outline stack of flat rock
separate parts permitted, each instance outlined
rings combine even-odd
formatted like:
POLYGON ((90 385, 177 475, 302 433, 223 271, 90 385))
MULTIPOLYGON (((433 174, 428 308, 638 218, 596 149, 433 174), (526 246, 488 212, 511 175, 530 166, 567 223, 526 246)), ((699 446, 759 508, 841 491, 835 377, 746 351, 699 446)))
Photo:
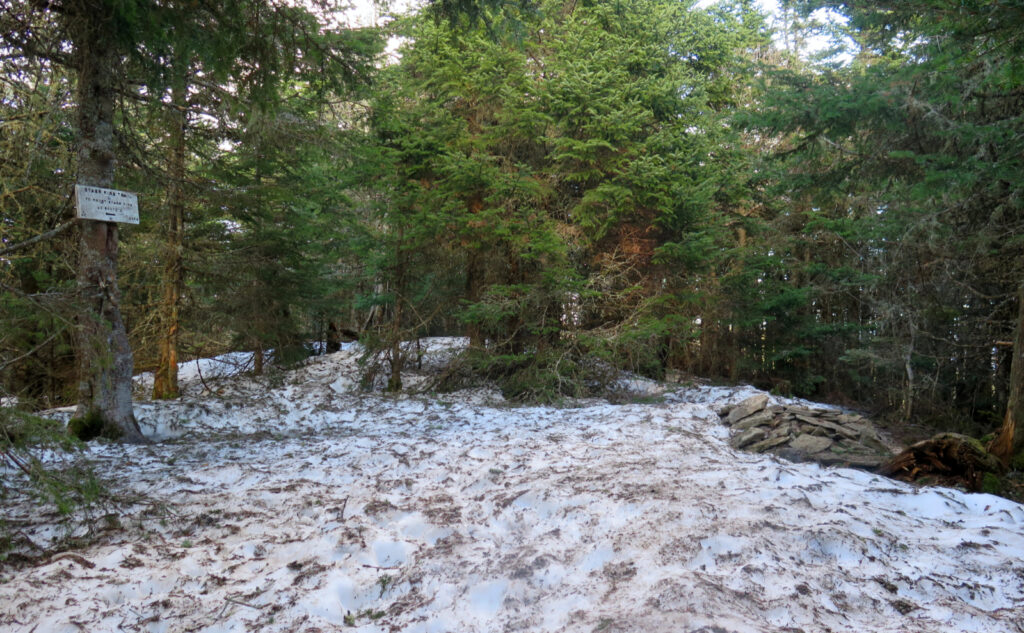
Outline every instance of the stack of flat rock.
POLYGON ((733 447, 759 453, 770 452, 793 461, 812 461, 828 465, 836 465, 870 469, 875 469, 892 457, 892 452, 881 439, 871 423, 861 416, 835 410, 788 405, 770 405, 768 395, 754 396, 718 412, 724 424, 732 428, 733 433, 730 443, 733 447))

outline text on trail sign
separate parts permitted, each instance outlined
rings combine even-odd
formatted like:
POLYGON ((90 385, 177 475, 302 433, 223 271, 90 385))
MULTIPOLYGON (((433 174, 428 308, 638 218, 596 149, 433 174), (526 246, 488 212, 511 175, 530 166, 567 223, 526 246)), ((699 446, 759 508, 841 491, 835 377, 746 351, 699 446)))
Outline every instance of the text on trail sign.
POLYGON ((83 185, 75 185, 76 199, 76 209, 78 218, 110 222, 139 223, 138 203, 136 194, 122 191, 83 185))

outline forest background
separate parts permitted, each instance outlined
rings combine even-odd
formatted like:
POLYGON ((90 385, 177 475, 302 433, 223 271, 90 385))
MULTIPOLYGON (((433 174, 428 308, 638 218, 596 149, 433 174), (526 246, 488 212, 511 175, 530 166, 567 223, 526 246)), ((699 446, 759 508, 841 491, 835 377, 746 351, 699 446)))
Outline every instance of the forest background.
POLYGON ((329 1, 298 6, 266 0, 68 0, 53 2, 0 1, 0 394, 27 411, 75 403, 91 390, 87 377, 111 364, 107 348, 84 335, 83 313, 119 309, 134 371, 155 371, 154 398, 175 398, 177 361, 235 350, 255 351, 252 371, 262 373, 266 353, 283 366, 357 336, 368 348, 364 379, 401 390, 400 369, 417 358, 402 342, 429 335, 467 335, 471 348, 444 376, 442 388, 495 379, 509 397, 546 400, 599 394, 620 368, 661 379, 667 374, 749 382, 772 391, 854 406, 907 428, 950 429, 984 436, 1014 421, 1021 395, 1024 239, 1024 4, 1015 1, 783 2, 772 25, 752 2, 726 1, 707 7, 670 0, 439 1, 383 27, 345 27, 329 1), (73 221, 73 186, 98 154, 115 188, 139 193, 142 224, 120 226, 117 284, 99 310, 82 267, 88 240, 73 221), (81 106, 99 91, 109 95, 109 146, 102 150, 81 106), (814 36, 834 44, 815 55, 801 54, 814 36), (845 19, 822 24, 813 18, 822 7, 845 19), (401 38, 397 54, 384 53, 389 36, 401 38))

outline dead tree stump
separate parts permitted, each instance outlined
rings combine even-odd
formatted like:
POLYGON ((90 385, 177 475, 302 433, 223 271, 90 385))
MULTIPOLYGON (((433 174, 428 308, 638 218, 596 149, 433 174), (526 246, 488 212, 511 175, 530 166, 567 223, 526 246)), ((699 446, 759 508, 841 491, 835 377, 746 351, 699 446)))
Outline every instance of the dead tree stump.
POLYGON ((985 473, 1000 474, 1004 469, 1000 460, 988 452, 977 439, 953 433, 944 433, 911 446, 880 467, 878 473, 897 479, 910 482, 925 480, 932 484, 963 487, 972 491, 980 491, 985 473))

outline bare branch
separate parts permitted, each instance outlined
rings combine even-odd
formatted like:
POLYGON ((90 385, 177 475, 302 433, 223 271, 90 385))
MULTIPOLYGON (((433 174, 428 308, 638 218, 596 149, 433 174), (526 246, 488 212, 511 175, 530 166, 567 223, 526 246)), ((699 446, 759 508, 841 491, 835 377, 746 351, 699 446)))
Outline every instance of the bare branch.
POLYGON ((0 249, 0 256, 4 256, 16 251, 23 249, 45 240, 51 239, 69 228, 75 224, 75 220, 70 220, 51 230, 19 243, 0 249))
POLYGON ((6 369, 7 367, 16 363, 25 358, 30 356, 57 337, 63 330, 58 330, 34 348, 23 354, 0 365, 0 370, 6 369))

